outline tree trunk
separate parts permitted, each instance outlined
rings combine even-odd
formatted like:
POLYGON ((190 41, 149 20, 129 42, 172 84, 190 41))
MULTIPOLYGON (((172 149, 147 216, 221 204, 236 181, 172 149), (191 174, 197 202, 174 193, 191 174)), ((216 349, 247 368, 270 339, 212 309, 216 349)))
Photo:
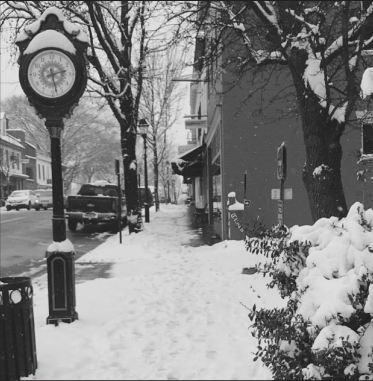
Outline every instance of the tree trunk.
POLYGON ((137 192, 138 188, 137 181, 137 165, 135 148, 136 144, 136 134, 132 132, 128 124, 123 122, 121 125, 121 150, 123 158, 124 177, 125 191, 127 210, 128 215, 134 214, 138 214, 139 205, 138 204, 138 196, 137 192))
POLYGON ((320 105, 319 99, 305 84, 303 77, 306 59, 306 52, 296 51, 292 54, 292 62, 291 69, 296 90, 301 117, 306 156, 302 177, 308 196, 312 217, 315 222, 318 218, 334 216, 339 218, 344 217, 347 213, 347 206, 345 198, 341 176, 341 169, 342 149, 340 141, 345 125, 330 117, 326 109, 320 105))
POLYGON ((335 120, 331 120, 325 109, 320 106, 316 98, 313 94, 309 94, 309 97, 305 101, 305 122, 303 128, 304 138, 306 153, 306 161, 303 171, 303 181, 307 191, 313 219, 316 220, 322 217, 336 216, 340 218, 345 216, 347 212, 347 208, 341 176, 341 170, 342 148, 340 142, 341 133, 339 123, 335 120))

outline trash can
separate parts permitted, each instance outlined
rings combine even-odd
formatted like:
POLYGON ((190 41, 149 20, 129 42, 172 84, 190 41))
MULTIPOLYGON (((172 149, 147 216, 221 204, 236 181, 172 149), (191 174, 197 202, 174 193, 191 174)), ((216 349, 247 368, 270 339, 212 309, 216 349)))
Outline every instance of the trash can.
POLYGON ((5 277, 0 279, 0 380, 11 381, 18 380, 22 377, 26 377, 36 372, 37 364, 33 309, 33 290, 30 278, 24 277, 5 277))

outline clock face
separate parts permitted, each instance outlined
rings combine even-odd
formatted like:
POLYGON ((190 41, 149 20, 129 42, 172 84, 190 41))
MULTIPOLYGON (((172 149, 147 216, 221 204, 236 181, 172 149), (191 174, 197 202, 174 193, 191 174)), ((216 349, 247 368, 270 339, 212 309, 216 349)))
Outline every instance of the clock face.
POLYGON ((76 73, 74 65, 71 59, 65 54, 56 50, 45 50, 33 57, 28 67, 27 75, 29 83, 33 90, 40 95, 47 98, 58 98, 66 94, 73 86, 75 81, 76 73))

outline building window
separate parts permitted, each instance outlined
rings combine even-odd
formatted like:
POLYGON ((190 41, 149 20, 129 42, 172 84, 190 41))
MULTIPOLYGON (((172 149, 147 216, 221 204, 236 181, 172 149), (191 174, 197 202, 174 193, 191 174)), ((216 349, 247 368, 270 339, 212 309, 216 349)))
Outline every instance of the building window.
POLYGON ((40 181, 41 177, 41 168, 39 163, 38 165, 38 178, 40 181))
POLYGON ((373 123, 363 123, 362 126, 362 154, 365 155, 373 155, 373 123))
POLYGON ((33 172, 31 167, 27 167, 26 170, 26 175, 28 175, 30 179, 33 179, 33 172))
POLYGON ((42 166, 43 180, 45 180, 45 168, 46 167, 42 166))

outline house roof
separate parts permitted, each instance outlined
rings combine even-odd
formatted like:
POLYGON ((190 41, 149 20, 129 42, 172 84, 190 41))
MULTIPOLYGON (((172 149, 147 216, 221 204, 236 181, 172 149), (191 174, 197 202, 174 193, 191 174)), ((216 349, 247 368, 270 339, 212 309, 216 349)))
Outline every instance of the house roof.
POLYGON ((9 135, 1 135, 0 138, 0 140, 2 140, 17 147, 18 148, 24 149, 24 147, 19 141, 19 140, 9 135))

